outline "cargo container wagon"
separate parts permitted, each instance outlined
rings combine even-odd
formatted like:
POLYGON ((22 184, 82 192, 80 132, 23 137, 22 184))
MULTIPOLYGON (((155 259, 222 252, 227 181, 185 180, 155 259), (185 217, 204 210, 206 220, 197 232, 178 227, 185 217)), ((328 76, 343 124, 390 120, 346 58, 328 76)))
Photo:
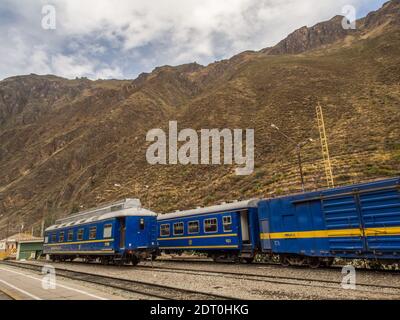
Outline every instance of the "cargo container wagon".
POLYGON ((260 230, 261 251, 266 254, 277 255, 283 265, 308 265, 312 267, 331 264, 335 258, 376 260, 381 263, 400 263, 400 178, 379 181, 299 194, 295 195, 263 200, 258 203, 258 211, 260 230))

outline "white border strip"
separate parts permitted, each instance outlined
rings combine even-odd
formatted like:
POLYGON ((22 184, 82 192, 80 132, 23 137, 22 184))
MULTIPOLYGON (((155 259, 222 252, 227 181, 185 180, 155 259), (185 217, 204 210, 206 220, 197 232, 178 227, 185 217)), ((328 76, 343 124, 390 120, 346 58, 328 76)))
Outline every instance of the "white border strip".
POLYGON ((0 282, 13 289, 18 291, 23 294, 32 298, 35 300, 42 300, 42 299, 28 292, 13 285, 1 279, 0 278, 0 282))
MULTIPOLYGON (((90 293, 82 290, 77 289, 64 285, 57 283, 57 286, 62 288, 80 293, 94 298, 100 300, 109 300, 106 298, 104 298, 90 293)), ((43 280, 26 274, 11 270, 7 268, 0 268, 0 269, 16 274, 21 275, 28 278, 36 280, 41 282, 43 280)))

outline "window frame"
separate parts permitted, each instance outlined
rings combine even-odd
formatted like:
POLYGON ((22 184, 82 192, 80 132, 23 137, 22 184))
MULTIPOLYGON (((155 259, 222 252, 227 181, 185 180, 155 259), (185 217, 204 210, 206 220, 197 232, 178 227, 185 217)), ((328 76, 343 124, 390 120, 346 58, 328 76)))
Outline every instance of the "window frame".
POLYGON ((84 228, 80 228, 79 230, 78 228, 77 235, 77 241, 83 241, 84 239, 84 228), (81 234, 81 238, 80 236, 81 234))
POLYGON ((200 221, 198 220, 191 220, 193 221, 188 221, 187 226, 188 234, 199 234, 200 232, 200 221), (190 223, 197 223, 197 231, 195 232, 191 232, 190 229, 190 223))
POLYGON ((223 231, 226 232, 232 232, 233 230, 233 222, 232 215, 224 215, 222 219, 223 225, 223 231), (226 227, 225 218, 229 218, 230 221, 229 226, 230 224, 230 229, 228 230, 226 230, 225 226, 226 227))
POLYGON ((58 240, 59 243, 63 243, 65 239, 65 232, 63 231, 61 231, 59 235, 58 240))
POLYGON ((176 236, 180 236, 184 235, 185 230, 185 226, 184 222, 175 222, 177 223, 173 223, 173 235, 176 236), (178 234, 175 231, 175 225, 177 225, 180 224, 182 225, 182 233, 178 234))
POLYGON ((97 237, 97 226, 93 226, 89 228, 89 240, 95 240, 97 237), (95 234, 93 238, 92 236, 92 232, 93 228, 95 230, 94 233, 95 234))
POLYGON ((164 223, 166 224, 161 224, 160 227, 160 237, 169 237, 171 235, 170 228, 171 230, 170 223, 164 223), (164 226, 168 226, 168 234, 163 235, 162 232, 162 227, 164 226))
POLYGON ((74 235, 74 231, 75 230, 71 229, 69 231, 68 229, 67 238, 67 242, 72 242, 73 240, 74 235), (72 235, 71 238, 70 240, 70 235, 72 235))
POLYGON ((204 219, 203 222, 203 229, 204 233, 218 233, 218 218, 206 218, 208 219, 204 219), (216 230, 214 231, 206 231, 206 221, 209 220, 214 220, 216 221, 215 226, 216 224, 216 230))
POLYGON ((51 235, 50 242, 52 243, 56 243, 57 241, 57 234, 56 233, 52 233, 51 235))
POLYGON ((103 228, 103 239, 108 239, 112 238, 113 226, 113 224, 112 223, 108 223, 104 225, 103 228), (109 235, 110 236, 106 236, 105 233, 106 228, 111 228, 109 235))

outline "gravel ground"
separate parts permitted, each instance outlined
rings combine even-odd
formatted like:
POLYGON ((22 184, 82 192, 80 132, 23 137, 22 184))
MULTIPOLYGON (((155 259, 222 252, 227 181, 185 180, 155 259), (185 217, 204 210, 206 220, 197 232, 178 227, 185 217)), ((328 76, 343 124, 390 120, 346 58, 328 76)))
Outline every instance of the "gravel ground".
MULTIPOLYGON (((177 269, 190 270, 190 269, 203 270, 236 272, 246 274, 254 274, 278 276, 299 277, 306 279, 316 279, 336 281, 339 285, 343 279, 342 269, 339 267, 333 267, 329 269, 311 269, 307 267, 291 267, 285 268, 278 265, 271 265, 253 264, 247 265, 224 263, 213 263, 177 262, 164 260, 162 261, 155 261, 153 266, 172 267, 177 269)), ((360 283, 375 285, 373 284, 381 285, 400 286, 400 274, 378 271, 356 270, 356 281, 360 283)), ((151 262, 143 262, 139 265, 151 265, 151 262)))
MULTIPOLYGON (((117 277, 177 287, 204 292, 230 296, 240 299, 364 299, 400 299, 400 284, 399 275, 379 272, 358 271, 356 277, 357 283, 377 285, 399 286, 399 290, 365 287, 360 286, 355 290, 343 290, 340 285, 342 280, 341 268, 312 270, 305 268, 283 268, 275 266, 262 265, 218 264, 214 263, 206 264, 200 264, 192 262, 184 262, 154 261, 153 267, 166 267, 175 268, 178 272, 160 272, 156 270, 136 268, 131 266, 118 267, 114 266, 105 266, 94 264, 64 263, 55 263, 56 267, 117 277), (257 278, 253 280, 228 277, 223 275, 207 274, 200 272, 188 274, 179 272, 179 270, 190 270, 192 269, 216 272, 220 271, 240 273, 244 275, 251 274, 285 277, 295 277, 305 280, 293 282, 301 285, 289 284, 294 280, 282 279, 272 279, 257 278), (337 283, 324 283, 323 280, 337 281, 337 283), (279 283, 268 282, 269 280, 283 282, 279 283), (315 280, 310 283, 307 279, 315 280)), ((124 298, 136 299, 144 298, 124 294, 124 298)), ((151 262, 143 262, 138 266, 151 266, 151 262)))

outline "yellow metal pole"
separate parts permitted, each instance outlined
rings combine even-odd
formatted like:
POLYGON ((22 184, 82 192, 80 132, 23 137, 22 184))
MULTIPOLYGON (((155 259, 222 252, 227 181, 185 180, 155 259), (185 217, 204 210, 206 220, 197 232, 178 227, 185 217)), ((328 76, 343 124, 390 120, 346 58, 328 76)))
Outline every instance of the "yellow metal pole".
POLYGON ((328 188, 329 187, 334 187, 334 183, 332 171, 332 167, 330 159, 328 143, 327 139, 325 126, 322 109, 321 104, 320 106, 319 102, 316 108, 317 120, 320 136, 324 166, 325 174, 328 188))

